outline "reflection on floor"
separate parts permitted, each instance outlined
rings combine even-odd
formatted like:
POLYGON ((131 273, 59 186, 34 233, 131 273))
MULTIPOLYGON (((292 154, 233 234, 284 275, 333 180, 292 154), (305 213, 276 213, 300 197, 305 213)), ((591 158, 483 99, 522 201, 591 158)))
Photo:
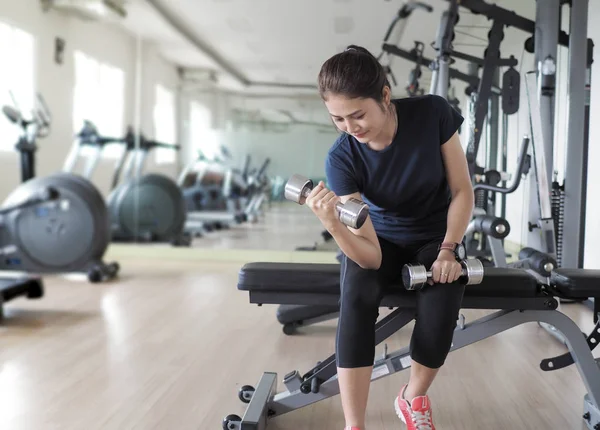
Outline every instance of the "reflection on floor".
MULTIPOLYGON (((321 228, 306 206, 273 208, 261 222, 198 241, 193 250, 156 246, 120 245, 110 249, 122 265, 122 276, 114 283, 94 285, 57 276, 45 278, 46 296, 37 302, 21 299, 5 304, 6 318, 0 325, 0 396, 1 428, 13 430, 176 429, 220 429, 223 416, 243 413, 243 405, 236 396, 241 385, 256 383, 263 371, 277 371, 280 379, 293 368, 303 372, 334 351, 336 320, 304 328, 297 336, 285 336, 275 318, 275 306, 250 306, 246 295, 236 290, 237 274, 243 262, 276 259, 283 261, 309 259, 331 261, 332 253, 293 252, 293 248, 319 241, 321 228)), ((437 428, 444 430, 499 429, 580 429, 584 388, 574 366, 546 374, 539 369, 539 360, 562 352, 566 349, 536 324, 527 324, 452 353, 430 392, 437 428)), ((339 396, 276 419, 269 428, 273 430, 342 430, 344 423, 339 396)), ((374 382, 369 394, 367 430, 404 429, 392 410, 393 396, 409 376, 406 372, 374 382)), ((581 305, 563 305, 563 310, 587 332, 592 328, 592 313, 581 305)), ((390 352, 410 342, 411 324, 388 340, 390 352)), ((465 315, 469 321, 485 313, 469 310, 465 315)))

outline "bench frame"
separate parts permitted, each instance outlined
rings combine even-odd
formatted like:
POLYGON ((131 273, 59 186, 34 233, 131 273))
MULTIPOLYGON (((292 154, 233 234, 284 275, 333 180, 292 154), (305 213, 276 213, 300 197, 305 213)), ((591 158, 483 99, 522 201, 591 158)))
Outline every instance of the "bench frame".
MULTIPOLYGON (((525 323, 536 322, 550 325, 563 335, 568 349, 588 392, 584 398, 584 421, 590 430, 600 425, 600 369, 592 354, 590 345, 575 322, 558 310, 558 300, 554 296, 555 291, 542 291, 540 296, 529 298, 489 297, 464 297, 462 308, 501 310, 456 328, 450 351, 454 351, 525 323)), ((266 430, 270 420, 285 414, 339 394, 335 354, 332 354, 302 376, 297 370, 288 373, 283 380, 285 391, 277 392, 277 373, 264 372, 256 388, 245 386, 246 391, 239 396, 242 401, 248 404, 243 418, 236 415, 228 415, 222 423, 225 430, 266 430)), ((376 323, 376 345, 380 344, 414 319, 414 298, 390 296, 382 300, 382 306, 398 308, 376 323)), ((330 295, 249 291, 250 301, 256 304, 336 304, 340 296, 330 295)), ((386 344, 383 357, 375 359, 371 382, 410 368, 411 362, 408 346, 388 354, 386 344)), ((547 359, 540 366, 543 371, 554 371, 552 359, 547 359)), ((590 336, 600 331, 599 322, 590 336)))

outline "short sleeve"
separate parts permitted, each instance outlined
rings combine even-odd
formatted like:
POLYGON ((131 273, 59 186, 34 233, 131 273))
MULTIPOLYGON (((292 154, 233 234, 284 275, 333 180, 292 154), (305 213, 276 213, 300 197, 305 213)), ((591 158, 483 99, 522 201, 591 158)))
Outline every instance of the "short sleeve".
POLYGON ((441 96, 433 95, 432 98, 432 102, 435 113, 436 112, 439 123, 440 146, 445 143, 457 132, 464 121, 463 116, 449 104, 447 100, 441 96))
POLYGON ((340 154, 335 151, 330 151, 327 156, 325 163, 325 169, 328 188, 332 190, 337 196, 342 196, 352 194, 359 191, 357 181, 353 172, 352 164, 350 158, 345 154, 340 154))

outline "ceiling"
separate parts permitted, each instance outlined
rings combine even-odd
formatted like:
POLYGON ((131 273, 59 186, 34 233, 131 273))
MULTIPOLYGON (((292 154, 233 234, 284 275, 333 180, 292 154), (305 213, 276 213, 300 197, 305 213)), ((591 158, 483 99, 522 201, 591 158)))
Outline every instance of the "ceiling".
MULTIPOLYGON (((385 33, 404 2, 400 0, 180 0, 126 0, 128 16, 122 23, 124 27, 156 45, 163 56, 184 71, 183 75, 192 88, 218 88, 243 98, 245 107, 252 106, 267 111, 278 111, 278 100, 286 105, 284 110, 303 120, 315 117, 315 110, 322 112, 322 105, 316 92, 316 79, 321 63, 350 44, 362 45, 378 56, 385 33), (261 96, 269 101, 266 106, 260 104, 261 96)), ((435 39, 441 16, 449 3, 444 0, 426 0, 434 11, 416 10, 408 20, 399 45, 409 51, 417 40, 425 44, 425 57, 435 58, 435 51, 430 45, 435 39)), ((455 49, 482 57, 490 24, 484 17, 472 14, 461 8, 454 44, 455 49)), ((404 96, 407 77, 414 64, 399 58, 393 58, 392 71, 399 85, 393 89, 395 96, 404 96)), ((531 19, 535 11, 535 0, 502 0, 501 5, 531 19)), ((509 29, 503 45, 510 44, 510 37, 520 42, 526 36, 517 30, 509 29)), ((421 84, 428 91, 429 72, 425 69, 421 84)), ((457 63, 455 67, 466 70, 466 65, 457 63)), ((327 123, 326 115, 316 115, 327 123)))

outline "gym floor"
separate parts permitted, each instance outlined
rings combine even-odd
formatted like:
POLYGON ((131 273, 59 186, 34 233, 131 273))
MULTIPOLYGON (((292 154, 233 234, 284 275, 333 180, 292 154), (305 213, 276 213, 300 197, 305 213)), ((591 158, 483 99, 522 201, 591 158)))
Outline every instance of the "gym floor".
MULTIPOLYGON (((46 295, 41 301, 18 299, 5 305, 5 319, 0 326, 0 403, 1 427, 9 430, 178 429, 221 429, 221 419, 228 414, 243 414, 244 406, 236 395, 242 385, 255 385, 263 371, 276 371, 280 380, 289 370, 305 371, 334 351, 336 320, 304 328, 295 336, 285 336, 275 317, 275 307, 249 305, 247 295, 236 290, 238 270, 247 261, 335 261, 334 253, 292 252, 296 246, 309 246, 320 239, 318 222, 306 208, 291 205, 273 206, 258 224, 238 227, 198 239, 194 249, 165 248, 156 254, 156 245, 113 245, 107 259, 117 259, 123 268, 120 280, 100 285, 63 277, 45 277, 46 295)), ((584 387, 575 366, 547 374, 539 369, 539 360, 565 352, 565 347, 535 323, 521 326, 452 353, 430 391, 436 427, 443 430, 490 429, 570 429, 581 421, 584 387)), ((344 423, 339 396, 278 418, 268 427, 274 430, 341 430, 344 423)), ((409 375, 408 371, 373 382, 369 400, 367 426, 369 430, 404 429, 392 408, 393 398, 409 375)), ((587 333, 593 328, 591 311, 583 306, 570 304, 562 308, 587 333)), ((409 343, 411 324, 388 340, 389 352, 409 343)), ((480 311, 465 311, 467 322, 485 314, 480 311)))

